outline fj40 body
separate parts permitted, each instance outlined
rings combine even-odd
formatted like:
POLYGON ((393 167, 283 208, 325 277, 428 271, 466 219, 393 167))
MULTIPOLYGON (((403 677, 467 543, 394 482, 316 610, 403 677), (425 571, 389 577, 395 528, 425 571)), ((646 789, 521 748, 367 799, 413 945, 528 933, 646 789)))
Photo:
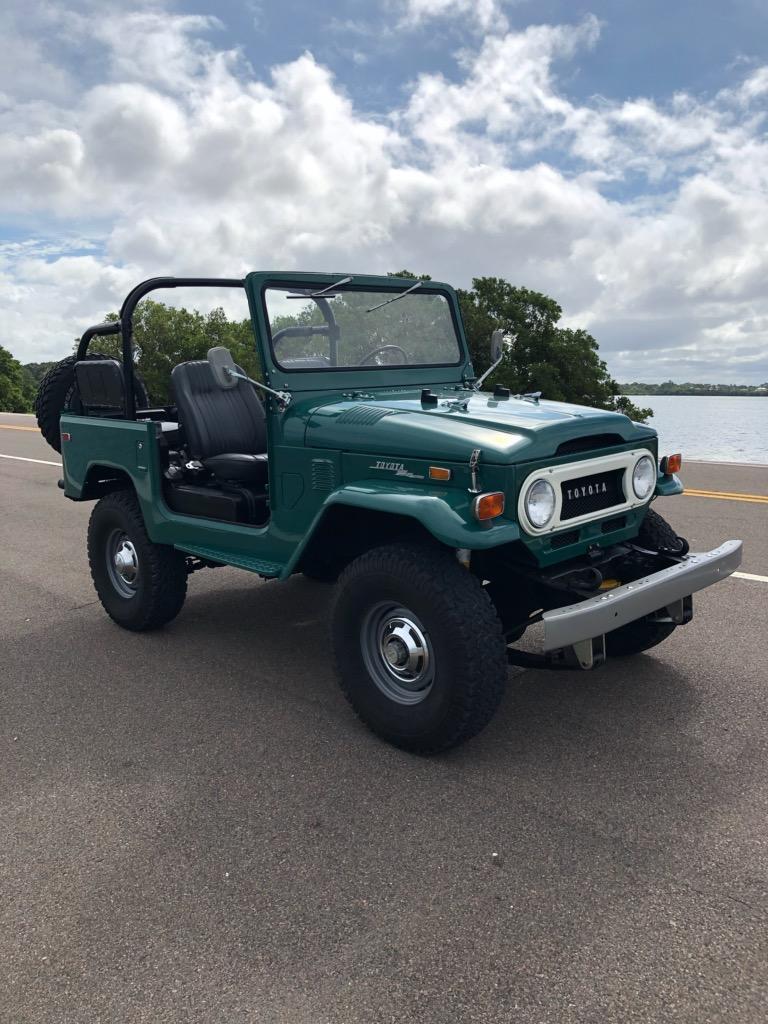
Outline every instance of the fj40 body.
MULTIPOLYGON (((656 496, 681 493, 678 456, 659 458, 656 432, 617 413, 484 389, 473 371, 455 292, 445 284, 363 276, 258 272, 241 279, 151 279, 129 293, 118 319, 85 331, 76 354, 54 368, 41 385, 36 409, 43 434, 63 454, 63 492, 71 501, 94 501, 87 547, 94 584, 106 612, 123 628, 138 631, 164 627, 182 610, 191 571, 228 564, 276 581, 298 574, 336 583, 329 629, 342 689, 360 718, 381 737, 406 749, 432 754, 477 734, 494 715, 502 695, 509 664, 589 669, 609 657, 639 654, 666 639, 692 617, 692 594, 729 574, 741 561, 739 540, 696 554, 650 506, 656 496), (263 377, 251 382, 222 347, 172 369, 172 405, 153 406, 133 363, 133 314, 139 300, 152 291, 183 286, 245 289, 263 377), (106 358, 90 349, 95 337, 117 335, 123 358, 106 358)), ((505 341, 497 332, 491 340, 493 362, 501 360, 505 341)))

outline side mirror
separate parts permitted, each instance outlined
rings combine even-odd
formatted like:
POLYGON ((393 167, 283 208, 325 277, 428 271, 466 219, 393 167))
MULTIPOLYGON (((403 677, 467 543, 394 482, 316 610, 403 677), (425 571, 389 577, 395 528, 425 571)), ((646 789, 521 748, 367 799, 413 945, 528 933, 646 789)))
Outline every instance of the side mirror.
POLYGON ((207 354, 207 358, 217 385, 223 389, 231 389, 236 387, 238 383, 236 372, 236 367, 230 352, 226 347, 218 346, 210 349, 207 354))
POLYGON ((501 328, 493 331, 491 338, 490 348, 491 352, 491 363, 494 364, 500 360, 504 351, 504 332, 501 328))

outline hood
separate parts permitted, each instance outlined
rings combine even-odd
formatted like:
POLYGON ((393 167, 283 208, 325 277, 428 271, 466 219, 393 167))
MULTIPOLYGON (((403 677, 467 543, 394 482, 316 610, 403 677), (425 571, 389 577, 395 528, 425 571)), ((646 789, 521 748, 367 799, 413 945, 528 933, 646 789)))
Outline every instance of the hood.
POLYGON ((469 393, 465 390, 437 389, 438 405, 423 406, 418 392, 401 389, 396 391, 351 395, 314 409, 307 422, 305 443, 310 447, 363 452, 382 455, 464 461, 474 448, 480 448, 486 461, 503 463, 554 456, 561 445, 584 438, 583 450, 589 449, 588 438, 595 439, 596 446, 629 443, 656 436, 651 428, 635 424, 623 414, 563 403, 516 398, 500 399, 485 393, 469 393))

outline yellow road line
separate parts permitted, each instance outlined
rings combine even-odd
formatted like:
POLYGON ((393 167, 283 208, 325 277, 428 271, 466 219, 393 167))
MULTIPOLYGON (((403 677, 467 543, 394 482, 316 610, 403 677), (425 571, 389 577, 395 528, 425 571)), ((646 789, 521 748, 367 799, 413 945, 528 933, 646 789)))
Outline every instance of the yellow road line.
POLYGON ((685 488, 683 493, 690 496, 755 503, 768 504, 768 495, 746 494, 734 492, 723 492, 689 488, 685 488))
POLYGON ((6 429, 22 431, 28 431, 37 432, 40 428, 28 426, 21 426, 4 424, 0 424, 0 429, 6 429))

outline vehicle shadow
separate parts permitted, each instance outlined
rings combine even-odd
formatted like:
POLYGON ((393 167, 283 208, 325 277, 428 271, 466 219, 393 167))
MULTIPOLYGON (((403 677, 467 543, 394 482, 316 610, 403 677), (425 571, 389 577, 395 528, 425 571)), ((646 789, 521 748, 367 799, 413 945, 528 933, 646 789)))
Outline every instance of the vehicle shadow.
POLYGON ((388 770, 405 765, 417 779, 481 780, 492 790, 515 788, 515 794, 570 817, 574 812, 589 819, 611 822, 622 835, 641 807, 643 818, 679 813, 684 807, 686 816, 719 800, 728 781, 711 774, 708 756, 696 732, 697 712, 702 702, 702 692, 675 659, 675 645, 631 658, 616 659, 591 672, 510 669, 508 688, 495 718, 481 735, 459 748, 434 758, 422 758, 391 748, 367 732, 345 703, 336 681, 326 627, 333 589, 298 577, 282 585, 230 587, 193 598, 186 614, 184 647, 189 647, 189 633, 195 634, 191 651, 204 662, 206 647, 225 643, 236 665, 248 666, 239 684, 251 693, 278 677, 286 697, 322 706, 334 738, 342 733, 358 755, 379 760, 388 770), (246 621, 254 622, 253 630, 241 628, 246 621))
MULTIPOLYGON (((612 751, 627 760, 631 752, 647 760, 683 750, 686 727, 702 700, 696 686, 665 653, 663 645, 649 654, 614 660, 591 672, 510 669, 508 688, 497 715, 481 737, 436 759, 443 765, 494 764, 523 770, 526 763, 540 775, 543 763, 561 762, 568 757, 586 762, 598 755, 602 758, 612 751)), ((329 702, 348 720, 350 730, 361 729, 338 691, 328 637, 328 624, 333 588, 298 577, 281 584, 231 586, 192 595, 174 630, 196 662, 205 664, 211 650, 226 647, 231 668, 244 667, 242 685, 252 690, 274 671, 288 690, 307 699, 329 702)), ((371 736, 368 742, 383 752, 390 749, 371 736)), ((397 750, 395 757, 421 761, 397 750)))
MULTIPOLYGON (((496 718, 483 737, 484 758, 494 754, 506 757, 547 734, 572 741, 577 729, 580 744, 591 738, 605 743, 607 727, 612 734, 624 727, 651 745, 668 730, 677 734, 702 701, 695 685, 668 660, 663 645, 647 654, 612 660, 593 672, 510 669, 508 689, 496 718)), ((334 675, 327 629, 334 588, 298 576, 286 582, 219 587, 191 595, 182 613, 165 636, 183 639, 184 648, 203 653, 225 646, 231 663, 246 657, 248 665, 291 667, 308 693, 325 694, 334 675)), ((464 748, 474 760, 478 745, 477 741, 464 748)), ((458 760, 463 755, 444 755, 458 760)))

